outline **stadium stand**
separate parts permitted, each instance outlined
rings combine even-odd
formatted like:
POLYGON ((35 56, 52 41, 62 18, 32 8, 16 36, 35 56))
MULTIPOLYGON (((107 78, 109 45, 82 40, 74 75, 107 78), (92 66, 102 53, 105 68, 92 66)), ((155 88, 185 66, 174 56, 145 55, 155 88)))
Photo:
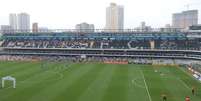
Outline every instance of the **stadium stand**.
MULTIPOLYGON (((0 53, 2 55, 11 55, 44 56, 56 56, 75 57, 79 57, 85 55, 91 59, 92 57, 99 58, 110 58, 108 59, 121 58, 119 59, 126 58, 128 61, 128 58, 159 59, 186 59, 201 60, 201 40, 200 33, 194 33, 196 32, 190 33, 178 32, 173 33, 161 32, 148 32, 144 33, 132 32, 112 33, 100 32, 88 33, 64 32, 56 33, 50 32, 48 33, 19 33, 13 34, 5 33, 2 37, 3 41, 1 42, 1 46, 2 50, 0 53)), ((137 63, 140 61, 134 61, 137 63)))

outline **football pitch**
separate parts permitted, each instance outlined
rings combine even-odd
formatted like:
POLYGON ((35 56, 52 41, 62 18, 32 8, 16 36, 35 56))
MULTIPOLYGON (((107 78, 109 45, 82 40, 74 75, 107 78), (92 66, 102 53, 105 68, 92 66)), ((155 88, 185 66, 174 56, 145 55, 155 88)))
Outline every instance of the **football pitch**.
POLYGON ((12 88, 12 82, 6 80, 5 88, 0 87, 0 101, 162 101, 161 96, 163 94, 167 95, 167 101, 185 101, 185 96, 190 96, 191 101, 201 101, 201 83, 193 78, 185 69, 177 66, 165 66, 143 65, 123 65, 101 64, 96 63, 84 64, 77 64, 61 62, 57 63, 27 62, 0 62, 0 78, 4 77, 9 75, 16 78, 16 88, 12 88), (196 87, 196 94, 194 97, 191 92, 192 87, 196 87))

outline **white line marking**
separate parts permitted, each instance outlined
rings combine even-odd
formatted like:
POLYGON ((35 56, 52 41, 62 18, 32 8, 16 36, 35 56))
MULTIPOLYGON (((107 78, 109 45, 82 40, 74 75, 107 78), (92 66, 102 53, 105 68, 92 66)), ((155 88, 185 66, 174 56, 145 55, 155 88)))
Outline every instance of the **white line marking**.
MULTIPOLYGON (((178 67, 180 70, 189 76, 197 81, 199 80, 196 79, 191 75, 184 70, 180 67, 178 67)), ((184 81, 179 78, 178 78, 180 81, 181 82, 185 85, 185 87, 189 89, 190 91, 191 89, 184 81)))
POLYGON ((201 83, 201 81, 198 80, 194 77, 192 77, 194 76, 188 73, 186 72, 188 71, 183 70, 182 67, 178 67, 181 71, 188 75, 195 80, 200 83, 201 83))
POLYGON ((132 84, 136 86, 137 87, 144 88, 146 87, 139 84, 135 81, 139 80, 136 78, 132 80, 132 84))
POLYGON ((188 89, 191 90, 191 88, 183 81, 179 78, 178 78, 181 83, 188 89))
POLYGON ((146 83, 145 76, 144 78, 144 74, 141 69, 141 74, 142 74, 145 86, 149 99, 149 101, 152 101, 148 88, 147 84, 146 83))

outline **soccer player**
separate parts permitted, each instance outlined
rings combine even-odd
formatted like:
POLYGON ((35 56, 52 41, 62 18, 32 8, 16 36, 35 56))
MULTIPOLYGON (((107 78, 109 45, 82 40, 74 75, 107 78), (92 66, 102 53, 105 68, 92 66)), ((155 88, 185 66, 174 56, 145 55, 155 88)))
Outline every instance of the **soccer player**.
POLYGON ((192 87, 192 94, 195 95, 195 87, 192 87))
POLYGON ((162 96, 162 100, 165 101, 167 101, 167 97, 164 93, 162 96))
POLYGON ((190 97, 188 95, 185 99, 185 101, 190 101, 190 97))

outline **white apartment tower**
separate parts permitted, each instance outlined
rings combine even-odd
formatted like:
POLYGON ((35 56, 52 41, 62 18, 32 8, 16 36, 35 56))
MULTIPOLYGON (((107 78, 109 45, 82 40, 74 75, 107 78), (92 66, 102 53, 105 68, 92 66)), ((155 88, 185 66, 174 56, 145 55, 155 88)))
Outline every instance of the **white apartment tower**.
POLYGON ((124 27, 124 7, 119 5, 114 4, 116 3, 111 3, 109 7, 106 8, 106 22, 105 31, 117 32, 122 31, 123 31, 124 27))
POLYGON ((173 14, 172 19, 172 26, 175 28, 187 29, 189 26, 196 25, 198 24, 198 10, 187 10, 189 11, 184 11, 180 13, 177 13, 173 14))
POLYGON ((9 15, 9 24, 11 28, 11 30, 14 30, 12 31, 17 30, 17 15, 14 13, 10 14, 9 15))
POLYGON ((26 32, 30 30, 30 18, 29 14, 25 13, 19 13, 17 16, 17 28, 19 31, 26 32))

